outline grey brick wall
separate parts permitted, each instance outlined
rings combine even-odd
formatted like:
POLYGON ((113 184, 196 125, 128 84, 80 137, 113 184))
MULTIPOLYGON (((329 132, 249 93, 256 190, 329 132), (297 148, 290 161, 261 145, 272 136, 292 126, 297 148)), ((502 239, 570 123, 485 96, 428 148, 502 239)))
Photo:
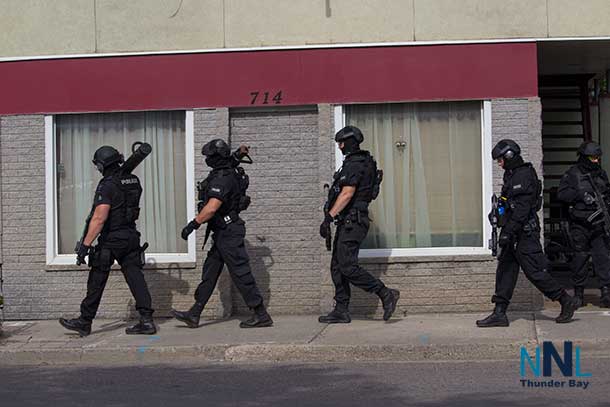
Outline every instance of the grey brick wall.
MULTIPOLYGON (((2 252, 6 301, 5 314, 8 319, 56 318, 60 316, 78 314, 80 302, 86 292, 87 269, 74 267, 46 267, 45 248, 45 207, 44 116, 7 116, 0 119, 1 198, 2 212, 2 252)), ((157 316, 166 316, 171 307, 189 308, 193 301, 193 293, 201 278, 203 232, 199 231, 197 264, 162 264, 146 267, 145 276, 150 288, 157 316)), ((195 179, 202 179, 207 174, 200 151, 201 145, 212 138, 228 136, 228 109, 200 110, 195 112, 195 179)), ((134 302, 120 270, 112 270, 99 311, 98 317, 136 317, 134 302)), ((219 288, 210 301, 204 315, 213 319, 231 314, 231 301, 228 276, 219 281, 219 288)))
MULTIPOLYGON (((318 232, 321 189, 318 185, 318 169, 320 165, 318 150, 318 116, 315 107, 307 110, 239 111, 231 112, 231 140, 233 148, 243 143, 250 146, 254 164, 246 167, 250 178, 249 194, 253 199, 249 209, 242 214, 247 226, 246 242, 254 275, 271 312, 290 314, 315 313, 319 310, 320 282, 319 266, 321 253, 318 232)), ((240 294, 233 290, 233 304, 237 313, 242 313, 247 311, 240 294)))
MULTIPOLYGON (((542 169, 543 152, 542 147, 542 136, 541 103, 538 97, 524 99, 497 99, 492 102, 492 135, 494 144, 505 138, 511 138, 521 146, 523 159, 532 163, 541 179, 543 174, 542 169)), ((521 273, 519 279, 519 290, 516 290, 515 295, 531 299, 531 308, 541 308, 544 300, 542 294, 538 291, 526 280, 525 276, 521 273)), ((499 192, 502 184, 503 171, 494 163, 494 191, 499 192)), ((541 210, 539 216, 542 222, 543 218, 541 210)), ((527 304, 523 304, 523 308, 527 308, 527 304)))
MULTIPOLYGON (((6 300, 5 313, 6 318, 34 318, 50 308, 47 298, 59 289, 62 280, 53 279, 41 285, 41 271, 44 267, 45 255, 44 136, 44 118, 40 116, 19 116, 15 117, 2 117, 0 127, 2 132, 0 141, 2 170, 1 186, 3 222, 2 226, 4 287, 6 300)), ((69 300, 76 286, 72 277, 67 282, 65 297, 69 300)))
MULTIPOLYGON (((319 105, 317 110, 234 111, 229 115, 229 109, 195 110, 195 180, 204 179, 208 170, 200 153, 201 145, 215 137, 230 138, 233 148, 242 143, 250 145, 255 164, 247 168, 251 181, 252 206, 243 214, 248 228, 247 243, 254 273, 272 313, 301 314, 324 312, 332 307, 333 288, 329 271, 330 256, 318 234, 322 202, 322 184, 330 181, 334 168, 334 129, 332 105, 319 105)), ((2 238, 1 252, 5 277, 6 316, 10 319, 56 318, 60 316, 77 314, 86 289, 87 269, 72 267, 45 267, 44 116, 9 116, 0 118, 0 135, 2 238)), ((387 285, 401 289, 403 294, 398 313, 417 312, 460 312, 489 310, 495 279, 495 261, 489 256, 367 259, 362 262, 372 273, 381 277, 387 285)), ((525 158, 540 168, 542 158, 539 98, 512 100, 493 100, 492 105, 492 130, 494 143, 505 137, 514 138, 523 146, 525 158)), ((194 291, 200 280, 205 253, 201 248, 204 233, 202 228, 198 233, 197 264, 147 266, 145 273, 158 316, 165 316, 171 307, 187 309, 192 304, 194 291)), ((113 269, 98 315, 105 317, 122 317, 135 316, 132 298, 120 272, 113 269)), ((225 271, 205 312, 205 317, 218 318, 247 310, 225 271)), ((542 297, 521 275, 512 307, 516 309, 532 309, 542 306, 542 297)), ((353 314, 380 316, 380 304, 375 296, 353 289, 353 314)), ((494 165, 494 187, 499 190, 501 171, 494 165)))

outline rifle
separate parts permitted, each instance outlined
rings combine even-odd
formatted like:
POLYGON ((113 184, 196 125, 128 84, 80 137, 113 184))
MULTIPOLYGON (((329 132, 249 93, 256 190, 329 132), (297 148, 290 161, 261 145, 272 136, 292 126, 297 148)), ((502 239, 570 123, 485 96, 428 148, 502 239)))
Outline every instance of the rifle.
MULTIPOLYGON (((329 225, 326 238, 326 247, 327 251, 331 251, 332 249, 332 242, 331 229, 330 225, 329 225)), ((331 208, 330 207, 330 199, 327 199, 327 200, 324 206, 324 213, 325 217, 327 216, 331 208)), ((328 197, 328 192, 330 187, 329 184, 324 184, 323 188, 328 197)))
POLYGON ((492 252, 492 256, 495 257, 497 256, 498 240, 498 234, 497 230, 498 226, 498 197, 494 193, 491 198, 492 207, 490 212, 488 218, 492 227, 491 237, 488 242, 489 248, 492 252))
POLYGON ((600 223, 600 221, 594 223, 593 220, 602 214, 603 218, 601 221, 606 236, 610 237, 610 214, 606 203, 603 195, 599 190, 596 184, 590 174, 585 174, 591 184, 595 195, 595 201, 598 207, 598 210, 588 217, 586 220, 592 224, 600 223))
MULTIPOLYGON (((120 175, 130 174, 152 151, 152 147, 150 144, 143 142, 134 142, 131 147, 132 153, 130 157, 121 165, 119 172, 120 175)), ((82 235, 78 242, 76 244, 75 251, 77 254, 83 244, 89 228, 89 225, 95 210, 95 205, 94 203, 86 219, 82 235)), ((82 263, 78 257, 76 264, 80 266, 82 263)))
MULTIPOLYGON (((93 205, 86 219, 84 229, 80 239, 77 242, 75 248, 75 253, 78 253, 83 245, 84 244, 84 240, 88 231, 90 222, 92 218, 95 208, 93 205)), ((77 255, 76 265, 80 266, 83 263, 77 255)))

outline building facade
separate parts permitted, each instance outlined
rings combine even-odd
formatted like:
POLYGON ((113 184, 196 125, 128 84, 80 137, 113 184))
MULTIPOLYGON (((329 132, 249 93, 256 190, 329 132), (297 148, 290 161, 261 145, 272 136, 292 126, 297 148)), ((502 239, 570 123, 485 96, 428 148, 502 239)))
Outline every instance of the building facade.
MULTIPOLYGON (((145 186, 139 227, 149 247, 145 272, 159 316, 190 306, 205 254, 202 230, 185 243, 178 233, 195 212, 195 184, 208 173, 199 150, 206 141, 222 136, 234 146, 250 144, 254 163, 247 167, 253 204, 243 215, 248 227, 247 243, 254 273, 273 314, 316 314, 332 308, 333 289, 329 271, 330 256, 318 234, 325 186, 341 163, 332 135, 346 124, 355 124, 365 132, 365 147, 374 154, 385 174, 381 194, 371 207, 372 226, 361 254, 362 262, 389 285, 403 291, 399 313, 483 311, 489 309, 495 280, 495 260, 488 251, 490 195, 501 186, 501 173, 489 156, 494 143, 507 136, 518 141, 545 181, 545 242, 561 279, 561 253, 552 252, 556 220, 552 190, 582 139, 593 139, 610 146, 607 66, 610 59, 610 31, 602 23, 610 8, 604 1, 467 1, 429 0, 393 1, 299 0, 129 1, 92 0, 47 2, 10 0, 0 20, 3 39, 0 43, 0 124, 0 253, 4 278, 5 316, 10 319, 52 318, 76 312, 86 288, 87 268, 75 266, 74 245, 81 232, 98 178, 90 159, 97 146, 112 143, 127 155, 134 141, 148 141, 154 152, 137 171, 145 186)), ((112 271, 99 316, 124 317, 135 310, 127 287, 119 271, 112 271)), ((246 311, 226 272, 205 314, 217 318, 246 311)), ((542 308, 543 297, 521 277, 512 307, 523 310, 542 308)), ((355 291, 352 311, 372 317, 381 311, 376 298, 355 291)))

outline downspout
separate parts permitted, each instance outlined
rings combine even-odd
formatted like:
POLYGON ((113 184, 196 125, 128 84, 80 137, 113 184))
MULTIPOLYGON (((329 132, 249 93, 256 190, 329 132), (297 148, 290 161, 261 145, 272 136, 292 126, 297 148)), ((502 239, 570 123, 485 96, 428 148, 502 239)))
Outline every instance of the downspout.
POLYGON ((2 119, 0 116, 0 335, 1 333, 1 326, 4 319, 4 306, 3 283, 3 214, 2 195, 3 175, 1 171, 3 161, 2 158, 2 119))

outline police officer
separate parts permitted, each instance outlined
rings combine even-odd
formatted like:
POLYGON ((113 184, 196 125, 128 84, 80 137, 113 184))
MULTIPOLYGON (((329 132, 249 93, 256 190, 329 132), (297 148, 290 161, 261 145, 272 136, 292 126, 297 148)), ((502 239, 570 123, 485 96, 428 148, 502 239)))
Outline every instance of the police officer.
POLYGON ((67 329, 76 331, 82 336, 90 335, 92 322, 97 312, 111 267, 115 260, 119 263, 130 290, 136 301, 136 308, 140 315, 140 320, 137 324, 126 329, 126 334, 156 334, 156 327, 152 319, 153 312, 150 294, 142 272, 143 262, 143 249, 140 245, 140 234, 135 227, 139 212, 139 201, 143 190, 138 177, 130 173, 125 174, 121 172, 123 157, 114 147, 102 146, 94 154, 93 162, 103 175, 96 189, 91 217, 85 237, 77 253, 79 264, 86 262, 84 257, 89 256, 90 269, 87 285, 87 294, 81 304, 81 316, 75 319, 59 319, 60 324, 67 329), (93 251, 91 246, 99 234, 98 243, 93 251))
POLYGON ((512 297, 517 280, 520 267, 533 285, 551 300, 561 302, 561 314, 555 319, 558 324, 570 322, 577 307, 576 300, 568 294, 551 276, 547 270, 547 261, 540 242, 540 226, 537 213, 542 204, 542 185, 532 164, 524 162, 519 145, 512 140, 506 139, 498 142, 492 151, 492 157, 504 171, 501 202, 505 209, 499 220, 501 231, 498 242, 501 249, 496 274, 496 286, 492 301, 496 305, 493 313, 483 320, 476 321, 477 327, 500 327, 509 325, 506 311, 512 297))
POLYGON ((369 229, 368 205, 373 198, 376 179, 377 173, 376 163, 369 152, 359 148, 363 140, 363 134, 357 127, 347 126, 336 133, 335 140, 344 156, 343 167, 335 174, 333 186, 329 192, 329 201, 330 207, 320 227, 320 235, 325 239, 330 232, 330 224, 335 221, 337 228, 333 244, 331 267, 331 275, 335 288, 335 307, 330 313, 319 317, 320 323, 351 323, 349 308, 351 293, 350 284, 379 296, 384 310, 383 319, 387 321, 395 311, 400 294, 398 290, 387 288, 381 280, 373 276, 358 264, 358 255, 360 247, 369 229))
POLYGON ((220 139, 215 139, 204 145, 202 150, 206 163, 212 170, 200 187, 200 209, 198 215, 183 228, 181 236, 186 240, 191 233, 207 222, 206 238, 211 230, 213 242, 203 266, 202 280, 195 292, 195 304, 187 311, 172 310, 172 315, 192 328, 198 327, 201 313, 212 294, 225 263, 233 281, 248 307, 254 310, 253 317, 240 323, 240 328, 271 327, 273 322, 265 307, 260 293, 250 267, 249 258, 244 243, 246 231, 245 223, 238 215, 247 205, 242 205, 244 198, 250 203, 245 193, 246 186, 242 185, 243 177, 236 168, 241 157, 239 152, 248 152, 243 146, 232 155, 226 142, 220 139))
POLYGON ((600 304, 604 307, 610 307, 610 238, 606 235, 604 230, 603 215, 599 213, 591 218, 599 208, 597 201, 595 189, 602 195, 602 199, 608 200, 610 192, 610 185, 607 174, 600 166, 600 159, 602 151, 599 145, 593 142, 583 142, 578 150, 578 162, 565 173, 560 182, 557 198, 569 205, 569 234, 574 254, 569 264, 572 272, 572 278, 575 288, 575 296, 580 307, 584 302, 584 289, 587 279, 587 262, 590 252, 596 272, 601 283, 601 293, 600 304))

